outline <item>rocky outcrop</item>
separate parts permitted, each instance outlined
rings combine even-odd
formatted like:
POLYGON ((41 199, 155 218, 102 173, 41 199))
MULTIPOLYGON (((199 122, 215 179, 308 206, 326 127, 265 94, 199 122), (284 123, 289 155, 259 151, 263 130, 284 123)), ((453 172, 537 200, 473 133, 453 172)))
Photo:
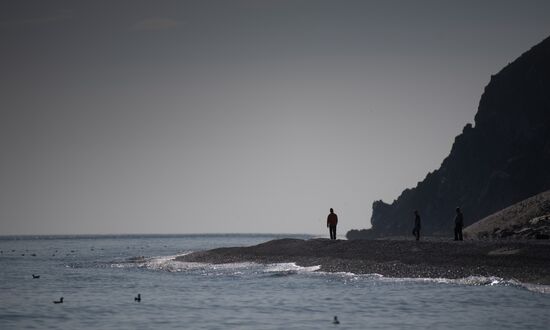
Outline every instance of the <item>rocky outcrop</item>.
POLYGON ((381 201, 373 202, 372 229, 367 231, 354 231, 349 233, 349 238, 355 238, 410 234, 412 228, 413 210, 418 209, 422 217, 423 234, 450 234, 452 230, 455 207, 460 206, 465 214, 465 225, 471 224, 486 216, 535 194, 550 189, 550 37, 522 55, 491 78, 481 98, 475 120, 475 125, 467 124, 460 135, 456 137, 449 156, 443 161, 440 168, 430 173, 415 188, 407 189, 390 205, 381 201))
POLYGON ((491 215, 471 225, 464 230, 464 234, 466 238, 475 239, 550 239, 550 190, 549 190, 515 204, 491 215))

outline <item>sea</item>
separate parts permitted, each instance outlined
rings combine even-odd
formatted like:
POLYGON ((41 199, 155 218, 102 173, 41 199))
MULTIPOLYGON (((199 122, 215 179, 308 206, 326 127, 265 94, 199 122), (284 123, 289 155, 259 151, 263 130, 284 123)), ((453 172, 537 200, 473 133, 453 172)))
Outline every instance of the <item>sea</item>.
POLYGON ((0 236, 0 329, 462 329, 550 329, 550 291, 547 286, 532 286, 493 277, 473 277, 455 280, 445 279, 388 278, 377 274, 328 273, 320 271, 318 266, 301 267, 293 263, 270 264, 240 263, 215 264, 179 262, 174 258, 191 252, 219 247, 252 245, 283 237, 310 239, 309 235, 120 235, 96 236, 0 236), (53 304, 61 297, 65 298, 61 304, 53 304), (141 301, 134 301, 139 293, 141 301))

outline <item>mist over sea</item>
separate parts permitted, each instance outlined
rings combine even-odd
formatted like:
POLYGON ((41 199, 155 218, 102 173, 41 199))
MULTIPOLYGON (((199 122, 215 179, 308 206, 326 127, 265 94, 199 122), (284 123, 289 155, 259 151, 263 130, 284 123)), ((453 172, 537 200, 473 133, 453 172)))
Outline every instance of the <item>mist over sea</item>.
POLYGON ((544 293, 547 287, 528 286, 495 278, 475 277, 457 280, 435 279, 390 279, 375 274, 363 275, 318 272, 318 267, 300 267, 291 263, 264 265, 245 263, 219 265, 177 262, 173 259, 178 255, 217 247, 253 245, 280 237, 311 238, 303 235, 125 235, 121 236, 0 236, 0 329, 41 329, 45 328, 82 329, 169 329, 178 328, 203 329, 447 329, 547 329, 550 322, 550 294, 544 293), (52 304, 61 297, 65 297, 63 304, 52 304), (341 324, 331 324, 336 314, 341 324), (139 292, 142 302, 133 301, 139 292), (32 274, 40 275, 40 279, 33 279, 32 274))

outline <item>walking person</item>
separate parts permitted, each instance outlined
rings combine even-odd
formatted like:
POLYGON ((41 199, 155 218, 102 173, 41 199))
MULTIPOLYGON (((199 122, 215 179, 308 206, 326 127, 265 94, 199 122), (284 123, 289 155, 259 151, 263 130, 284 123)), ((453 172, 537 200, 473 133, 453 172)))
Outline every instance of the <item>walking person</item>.
POLYGON ((416 239, 416 241, 419 241, 420 235, 421 223, 421 219, 419 215, 418 210, 415 210, 414 213, 415 216, 414 223, 413 231, 412 232, 416 239))
POLYGON ((335 240, 336 238, 336 229, 338 221, 338 217, 337 216, 334 212, 332 208, 330 208, 330 212, 327 218, 327 227, 329 228, 330 238, 331 240, 335 240))
POLYGON ((454 240, 457 241, 463 241, 463 235, 462 231, 464 223, 463 219, 463 215, 459 206, 456 209, 455 223, 454 234, 454 240))

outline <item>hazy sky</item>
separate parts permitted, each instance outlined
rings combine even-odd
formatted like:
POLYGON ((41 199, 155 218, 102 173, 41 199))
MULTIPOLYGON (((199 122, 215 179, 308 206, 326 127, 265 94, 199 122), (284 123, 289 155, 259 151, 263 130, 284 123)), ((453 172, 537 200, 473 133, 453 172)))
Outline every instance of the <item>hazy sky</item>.
POLYGON ((339 235, 352 228, 370 228, 371 204, 378 198, 390 203, 405 188, 415 186, 428 172, 438 168, 464 124, 473 121, 481 94, 491 75, 550 34, 550 1, 324 1, 286 0, 214 1, 31 1, 7 0, 0 2, 0 234, 189 233, 238 232, 326 233, 326 216, 331 206, 340 217, 339 235))

